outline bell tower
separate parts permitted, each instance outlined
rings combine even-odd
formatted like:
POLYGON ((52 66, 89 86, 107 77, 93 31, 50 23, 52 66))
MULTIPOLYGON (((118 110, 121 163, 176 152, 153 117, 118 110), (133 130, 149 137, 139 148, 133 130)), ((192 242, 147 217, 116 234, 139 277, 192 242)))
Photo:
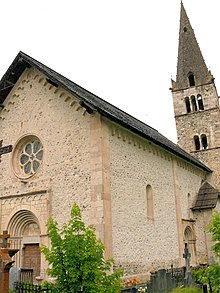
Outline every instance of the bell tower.
MULTIPOLYGON (((185 9, 181 0, 180 26, 179 31, 179 43, 176 81, 172 80, 172 92, 178 143, 182 148, 193 155, 204 163, 214 171, 218 172, 220 160, 220 125, 219 98, 216 89, 213 76, 207 67, 204 60, 185 9)), ((215 174, 215 182, 220 188, 220 174, 215 174)))

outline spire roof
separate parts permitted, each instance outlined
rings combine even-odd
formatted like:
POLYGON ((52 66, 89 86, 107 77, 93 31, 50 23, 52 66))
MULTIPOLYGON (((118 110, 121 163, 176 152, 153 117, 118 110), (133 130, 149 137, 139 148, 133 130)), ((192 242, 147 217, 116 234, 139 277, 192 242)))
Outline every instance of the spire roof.
POLYGON ((188 78, 189 74, 193 74, 195 79, 195 85, 199 85, 208 83, 212 81, 212 76, 206 65, 201 52, 194 33, 182 1, 181 2, 180 24, 179 35, 179 40, 178 59, 176 81, 174 84, 174 89, 181 89, 189 87, 188 78))

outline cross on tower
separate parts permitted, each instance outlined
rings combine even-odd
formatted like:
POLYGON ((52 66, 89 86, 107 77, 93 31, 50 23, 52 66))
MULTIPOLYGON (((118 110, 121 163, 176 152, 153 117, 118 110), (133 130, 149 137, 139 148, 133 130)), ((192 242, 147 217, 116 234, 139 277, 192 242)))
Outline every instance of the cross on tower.
POLYGON ((10 238, 10 233, 9 235, 7 230, 4 230, 2 235, 1 233, 0 235, 0 239, 2 239, 2 248, 7 248, 7 239, 10 238))
POLYGON ((2 154, 5 154, 11 152, 13 147, 11 146, 13 145, 3 146, 5 147, 2 146, 3 142, 3 140, 0 140, 0 158, 2 154))

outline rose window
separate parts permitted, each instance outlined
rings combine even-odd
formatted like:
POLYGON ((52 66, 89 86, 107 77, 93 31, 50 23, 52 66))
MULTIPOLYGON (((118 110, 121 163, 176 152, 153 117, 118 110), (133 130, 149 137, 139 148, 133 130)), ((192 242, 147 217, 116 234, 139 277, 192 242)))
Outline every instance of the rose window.
POLYGON ((35 140, 37 141, 29 142, 24 146, 20 156, 20 165, 23 170, 24 173, 28 175, 34 174, 38 169, 41 163, 43 156, 43 151, 42 144, 39 142, 41 141, 35 140))
POLYGON ((41 164, 43 159, 43 146, 39 139, 35 136, 31 135, 32 136, 27 136, 22 138, 16 145, 14 148, 13 156, 12 160, 13 166, 16 176, 17 176, 23 179, 28 178, 36 173, 40 167, 41 164))

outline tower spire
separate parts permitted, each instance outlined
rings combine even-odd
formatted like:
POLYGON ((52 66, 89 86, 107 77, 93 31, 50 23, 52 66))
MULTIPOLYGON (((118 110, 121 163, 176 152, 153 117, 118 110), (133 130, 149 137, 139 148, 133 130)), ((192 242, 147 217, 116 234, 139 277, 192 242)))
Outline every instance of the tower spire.
POLYGON ((195 85, 200 85, 205 84, 211 82, 213 78, 210 71, 208 70, 204 60, 198 44, 193 30, 188 17, 182 1, 181 2, 180 24, 179 35, 179 41, 178 58, 177 69, 176 82, 173 82, 173 90, 177 90, 186 88, 193 85, 189 83, 195 83, 195 85))

